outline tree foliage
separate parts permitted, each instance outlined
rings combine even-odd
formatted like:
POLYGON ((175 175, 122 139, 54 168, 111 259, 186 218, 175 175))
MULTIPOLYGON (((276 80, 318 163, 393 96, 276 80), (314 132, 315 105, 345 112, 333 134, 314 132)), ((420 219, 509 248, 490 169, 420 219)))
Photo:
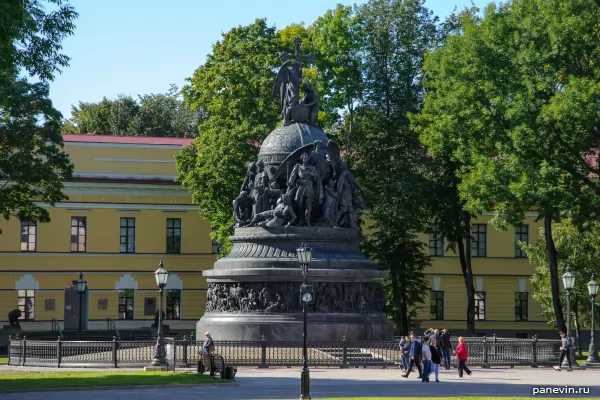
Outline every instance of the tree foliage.
MULTIPOLYGON (((581 329, 591 326, 591 314, 590 299, 587 287, 587 283, 594 277, 597 282, 600 277, 600 230, 600 224, 596 221, 589 221, 583 224, 582 230, 569 219, 565 219, 559 223, 554 224, 552 234, 559 261, 558 272, 561 276, 565 271, 568 264, 576 280, 576 284, 572 292, 571 308, 574 318, 574 323, 578 338, 581 329)), ((536 268, 531 280, 535 290, 533 298, 542 306, 542 314, 552 328, 559 328, 554 308, 551 284, 550 264, 544 236, 542 231, 541 238, 533 244, 521 243, 522 248, 526 251, 530 261, 536 268)), ((596 306, 595 311, 596 322, 600 320, 600 307, 596 306)), ((566 305, 566 293, 561 290, 562 306, 566 305)), ((566 308, 562 311, 566 313, 566 308)))
POLYGON ((408 113, 420 111, 422 99, 421 77, 424 53, 437 41, 436 19, 421 1, 373 0, 357 8, 357 17, 361 25, 362 38, 360 52, 362 57, 360 103, 357 109, 357 128, 351 146, 353 165, 362 186, 367 208, 367 215, 373 226, 364 241, 364 250, 384 268, 390 271, 388 307, 399 332, 405 333, 416 324, 416 313, 421 305, 428 287, 422 271, 432 262, 417 234, 427 230, 431 215, 427 207, 426 197, 429 192, 428 180, 430 169, 427 155, 416 134, 409 128, 408 113))
POLYGON ((62 181, 71 177, 73 167, 68 157, 62 150, 63 143, 60 131, 62 115, 53 107, 48 95, 48 84, 60 70, 68 65, 69 58, 61 53, 61 40, 73 33, 74 24, 77 14, 69 4, 60 0, 49 0, 45 2, 34 0, 8 0, 0 3, 0 200, 0 215, 6 219, 15 214, 21 219, 47 223, 50 219, 48 211, 35 203, 42 202, 53 205, 67 197, 62 194, 62 181), (51 5, 55 10, 48 13, 44 10, 44 5, 51 5))
POLYGON ((576 225, 598 213, 598 181, 589 177, 597 168, 589 163, 588 152, 598 147, 600 110, 597 106, 600 93, 598 22, 600 7, 597 2, 578 0, 513 0, 499 6, 489 5, 482 17, 471 10, 460 14, 461 28, 448 38, 444 46, 431 53, 426 62, 428 81, 424 112, 429 115, 428 124, 433 136, 431 142, 451 148, 453 160, 462 163, 460 194, 470 212, 493 208, 497 211, 494 223, 500 228, 520 223, 526 210, 534 207, 544 221, 555 313, 559 327, 565 329, 559 291, 557 254, 552 239, 552 223, 569 214, 576 225))
POLYGON ((280 63, 278 54, 291 48, 284 46, 277 30, 261 18, 250 25, 237 27, 224 34, 222 39, 215 44, 205 63, 196 70, 183 89, 186 104, 194 110, 202 109, 208 117, 199 124, 198 138, 177 157, 178 179, 192 192, 194 201, 199 204, 201 215, 209 220, 214 230, 214 238, 225 244, 227 250, 228 227, 232 220, 232 201, 237 196, 246 171, 246 163, 256 159, 260 143, 279 123, 279 112, 276 102, 271 100, 276 70, 280 63))
POLYGON ((137 100, 129 96, 120 95, 117 99, 112 100, 105 98, 97 103, 87 103, 81 102, 76 106, 72 106, 72 118, 63 125, 71 132, 75 128, 77 133, 92 133, 100 135, 119 135, 165 137, 193 137, 197 135, 197 125, 203 114, 200 110, 193 112, 185 105, 177 86, 172 85, 167 93, 138 96, 137 100))

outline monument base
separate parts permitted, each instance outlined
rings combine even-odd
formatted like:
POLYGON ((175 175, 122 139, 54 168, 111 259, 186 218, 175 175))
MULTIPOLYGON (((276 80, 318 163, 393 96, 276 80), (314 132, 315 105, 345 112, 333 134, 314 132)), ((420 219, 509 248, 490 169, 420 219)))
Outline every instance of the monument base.
MULTIPOLYGON (((243 314, 225 315, 224 314, 205 314, 198 322, 196 326, 196 337, 202 341, 205 332, 210 332, 214 341, 229 340, 261 341, 263 337, 268 341, 301 341, 303 336, 303 313, 267 314, 243 314)), ((307 332, 309 341, 318 341, 341 342, 344 337, 349 341, 388 341, 393 339, 393 326, 383 313, 367 314, 311 314, 307 314, 307 332)))

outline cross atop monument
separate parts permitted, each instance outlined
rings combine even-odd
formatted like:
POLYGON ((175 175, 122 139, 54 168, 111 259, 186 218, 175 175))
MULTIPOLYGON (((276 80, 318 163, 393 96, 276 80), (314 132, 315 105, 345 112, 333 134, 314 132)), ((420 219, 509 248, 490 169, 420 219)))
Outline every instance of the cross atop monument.
POLYGON ((303 55, 300 54, 300 50, 302 42, 302 39, 299 37, 295 37, 293 41, 295 52, 293 55, 288 54, 284 53, 280 55, 281 59, 285 61, 292 59, 299 61, 303 61, 310 62, 314 63, 315 57, 313 54, 303 55))

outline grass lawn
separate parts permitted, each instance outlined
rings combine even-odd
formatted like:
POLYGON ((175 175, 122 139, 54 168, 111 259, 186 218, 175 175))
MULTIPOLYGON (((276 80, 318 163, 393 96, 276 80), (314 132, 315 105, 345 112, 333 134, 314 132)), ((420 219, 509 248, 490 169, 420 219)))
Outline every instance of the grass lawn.
POLYGON ((7 364, 9 360, 8 358, 0 358, 0 364, 7 364))
POLYGON ((194 373, 149 372, 64 372, 40 373, 36 372, 22 373, 15 372, 0 374, 0 390, 61 388, 80 387, 113 386, 154 385, 173 384, 218 384, 226 381, 205 375, 194 373))
POLYGON ((584 352, 582 352, 582 356, 581 357, 577 351, 576 354, 576 360, 579 361, 584 361, 586 360, 588 356, 588 352, 586 351, 584 352))

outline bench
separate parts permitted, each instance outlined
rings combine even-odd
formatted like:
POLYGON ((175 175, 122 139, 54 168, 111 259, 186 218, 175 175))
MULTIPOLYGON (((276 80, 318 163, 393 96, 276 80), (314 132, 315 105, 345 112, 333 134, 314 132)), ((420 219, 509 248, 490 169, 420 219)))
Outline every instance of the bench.
POLYGON ((206 354, 201 354, 199 358, 197 369, 197 373, 204 374, 207 370, 212 376, 213 366, 213 362, 211 356, 206 354))
POLYGON ((235 381, 235 376, 237 372, 237 369, 231 365, 227 364, 222 356, 217 354, 210 355, 202 355, 202 356, 199 362, 199 372, 202 365, 203 369, 201 373, 208 369, 210 372, 210 376, 216 376, 217 373, 221 378, 226 380, 235 381))

